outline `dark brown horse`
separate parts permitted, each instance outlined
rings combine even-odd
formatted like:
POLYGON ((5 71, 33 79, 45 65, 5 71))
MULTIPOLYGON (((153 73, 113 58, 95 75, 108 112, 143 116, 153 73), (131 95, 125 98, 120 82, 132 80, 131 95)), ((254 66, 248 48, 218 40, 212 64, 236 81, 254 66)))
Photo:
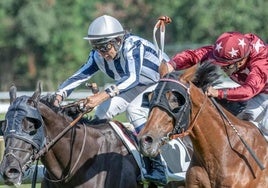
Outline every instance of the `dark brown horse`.
POLYGON ((187 70, 182 74, 171 73, 161 80, 155 90, 150 106, 150 114, 144 129, 138 135, 141 151, 144 155, 153 156, 160 152, 159 148, 163 141, 177 137, 189 136, 192 142, 194 150, 191 162, 186 175, 186 187, 194 188, 199 187, 213 188, 224 187, 262 188, 268 186, 268 154, 267 143, 260 131, 252 123, 241 120, 223 108, 213 99, 208 98, 203 91, 219 77, 216 71, 216 67, 208 63, 204 63, 200 68, 194 67, 187 70))
MULTIPOLYGON (((16 97, 16 89, 13 85, 10 90, 11 104, 6 115, 6 122, 2 129, 4 133, 5 147, 5 151, 0 169, 3 178, 8 185, 19 185, 22 181, 23 175, 29 167, 37 158, 41 157, 41 160, 44 165, 46 170, 42 184, 42 187, 51 187, 72 188, 76 187, 95 188, 129 188, 144 187, 136 180, 140 173, 140 169, 132 154, 128 150, 116 133, 107 120, 102 120, 93 122, 89 125, 79 122, 74 125, 72 125, 73 119, 50 106, 47 101, 40 97, 41 91, 40 85, 32 97, 24 96, 16 97), (73 126, 66 133, 59 137, 69 125, 73 126), (60 139, 55 141, 57 137, 60 139)), ((165 187, 173 187, 177 183, 171 184, 165 187)), ((148 187, 156 187, 152 183, 148 187)))

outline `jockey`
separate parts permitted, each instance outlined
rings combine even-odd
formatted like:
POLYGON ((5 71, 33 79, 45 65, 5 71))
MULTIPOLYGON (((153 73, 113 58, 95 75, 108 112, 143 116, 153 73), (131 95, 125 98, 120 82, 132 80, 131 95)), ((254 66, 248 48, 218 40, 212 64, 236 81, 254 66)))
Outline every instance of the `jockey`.
POLYGON ((216 89, 210 86, 205 93, 208 95, 220 99, 225 99, 231 101, 247 101, 247 105, 246 107, 239 116, 242 119, 254 122, 260 129, 263 133, 265 137, 268 136, 268 67, 268 47, 262 39, 252 33, 244 34, 237 32, 226 32, 219 36, 214 45, 206 46, 193 50, 186 50, 177 54, 167 63, 160 64, 160 72, 161 76, 175 69, 178 70, 185 69, 200 62, 208 60, 220 66, 225 73, 234 81, 240 85, 239 87, 216 89))
MULTIPOLYGON (((73 90, 82 83, 88 80, 99 70, 114 80, 115 84, 92 96, 87 97, 84 106, 92 108, 97 107, 95 113, 95 118, 104 119, 111 119, 120 113, 125 112, 129 121, 134 127, 137 133, 142 129, 147 119, 149 109, 141 106, 143 94, 154 89, 160 77, 158 70, 160 63, 155 46, 151 42, 127 32, 123 28, 119 21, 112 16, 104 15, 97 18, 89 25, 88 34, 84 39, 88 40, 93 48, 89 55, 86 63, 70 77, 60 85, 56 93, 56 99, 53 105, 58 106, 60 102, 70 95, 73 90)), ((158 160, 154 159, 151 162, 153 168, 151 174, 144 174, 144 178, 160 184, 166 184, 165 169, 158 156, 158 160)), ((165 54, 164 61, 170 60, 165 54)))

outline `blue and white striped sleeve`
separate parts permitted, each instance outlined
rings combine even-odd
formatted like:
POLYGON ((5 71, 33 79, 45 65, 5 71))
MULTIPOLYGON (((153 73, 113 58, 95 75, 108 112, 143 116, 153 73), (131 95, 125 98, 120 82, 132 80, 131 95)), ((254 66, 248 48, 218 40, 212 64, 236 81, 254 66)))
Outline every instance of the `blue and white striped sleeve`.
POLYGON ((63 98, 64 99, 70 95, 73 90, 84 82, 88 80, 92 77, 94 73, 98 71, 99 69, 93 57, 94 53, 93 50, 90 54, 88 59, 86 63, 80 67, 81 68, 77 71, 70 77, 63 82, 58 88, 56 94, 61 95, 63 98))

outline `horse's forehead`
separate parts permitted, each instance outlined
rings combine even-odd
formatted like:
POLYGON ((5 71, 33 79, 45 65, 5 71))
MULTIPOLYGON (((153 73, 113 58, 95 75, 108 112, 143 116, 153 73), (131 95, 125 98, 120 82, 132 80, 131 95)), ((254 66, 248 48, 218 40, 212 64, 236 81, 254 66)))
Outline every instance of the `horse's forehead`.
POLYGON ((17 97, 16 99, 11 105, 8 110, 7 115, 6 113, 6 118, 9 120, 13 118, 18 119, 20 119, 26 117, 34 119, 36 119, 41 122, 42 122, 42 118, 37 108, 32 106, 28 104, 28 100, 31 98, 27 96, 17 97))
POLYGON ((6 130, 9 134, 10 133, 14 130, 20 131, 23 128, 21 128, 24 122, 22 121, 26 118, 30 118, 35 119, 41 124, 42 120, 40 114, 39 114, 37 109, 32 106, 30 106, 27 102, 29 98, 30 97, 24 96, 20 97, 18 97, 11 105, 8 110, 6 114, 7 125, 6 130))
POLYGON ((28 99, 29 101, 30 97, 24 96, 16 98, 17 99, 13 102, 9 108, 7 113, 6 114, 7 125, 5 129, 4 134, 5 139, 9 138, 10 137, 14 137, 25 141, 32 144, 33 145, 37 148, 39 149, 42 145, 44 138, 43 129, 41 128, 42 122, 42 118, 37 108, 32 106, 28 104, 28 99), (36 120, 35 123, 36 128, 37 126, 37 132, 33 135, 28 134, 28 133, 23 130, 23 126, 26 121, 22 121, 26 118, 30 118, 36 120))

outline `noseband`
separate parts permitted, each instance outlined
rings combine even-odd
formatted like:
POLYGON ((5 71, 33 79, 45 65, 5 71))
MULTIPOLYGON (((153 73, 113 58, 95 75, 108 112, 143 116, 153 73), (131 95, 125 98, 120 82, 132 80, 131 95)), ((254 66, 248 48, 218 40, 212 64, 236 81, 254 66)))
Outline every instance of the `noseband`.
MULTIPOLYGON (((44 129, 44 123, 40 112, 38 108, 38 104, 28 96, 23 96, 16 99, 10 106, 6 115, 6 123, 4 129, 4 134, 5 144, 10 139, 14 139, 21 140, 29 144, 33 147, 33 150, 22 149, 18 147, 6 146, 6 150, 9 151, 5 156, 12 156, 17 162, 18 160, 22 174, 30 167, 33 162, 38 160, 42 156, 61 138, 82 118, 85 114, 93 109, 89 109, 79 114, 79 116, 74 120, 61 132, 52 140, 46 144, 46 139, 44 129), (20 151, 30 153, 30 157, 28 161, 22 166, 19 159, 12 151, 20 151), (29 120, 33 121, 34 131, 32 134, 24 130, 23 125, 23 119, 29 120), (32 102, 34 106, 30 105, 32 102)), ((77 166, 80 159, 84 150, 87 134, 85 124, 83 124, 84 130, 85 132, 83 140, 82 147, 77 160, 74 165, 71 169, 66 176, 58 180, 54 180, 44 177, 48 180, 54 182, 67 181, 77 166)), ((73 105, 77 105, 75 102, 73 105)))

